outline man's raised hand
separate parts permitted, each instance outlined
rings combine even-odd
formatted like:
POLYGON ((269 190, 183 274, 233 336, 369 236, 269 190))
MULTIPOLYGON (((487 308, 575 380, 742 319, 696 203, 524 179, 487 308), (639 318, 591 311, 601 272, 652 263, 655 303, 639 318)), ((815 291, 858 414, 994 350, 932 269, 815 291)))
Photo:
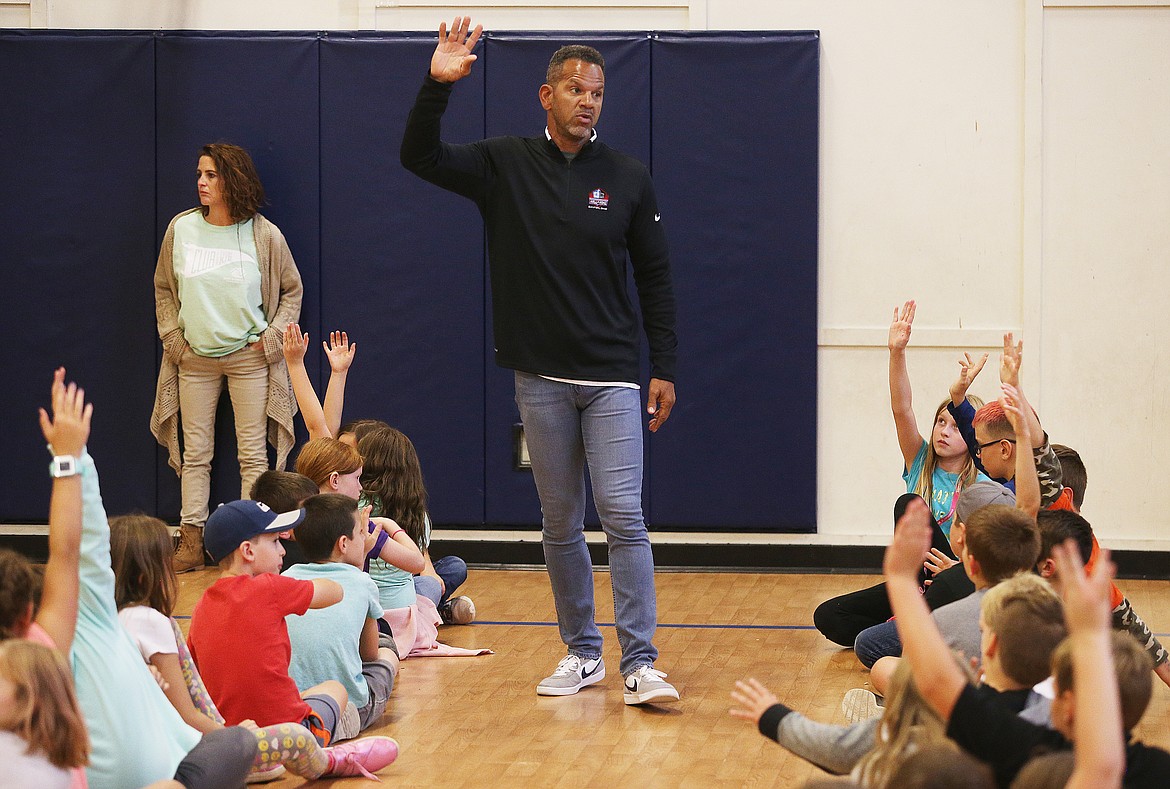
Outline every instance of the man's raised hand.
POLYGON ((470 17, 456 17, 448 34, 445 22, 440 24, 438 34, 438 43, 431 59, 430 75, 434 80, 444 83, 453 83, 469 75, 473 64, 478 56, 472 53, 482 32, 482 25, 477 25, 469 36, 468 31, 471 21, 470 17))

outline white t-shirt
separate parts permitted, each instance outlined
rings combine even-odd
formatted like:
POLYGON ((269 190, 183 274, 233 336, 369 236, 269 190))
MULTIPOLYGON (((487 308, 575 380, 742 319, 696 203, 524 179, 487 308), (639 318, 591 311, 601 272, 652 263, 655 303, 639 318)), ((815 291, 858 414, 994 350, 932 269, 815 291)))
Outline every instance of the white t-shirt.
POLYGON ((130 635, 131 639, 138 648, 144 660, 149 663, 152 656, 156 654, 178 654, 178 649, 170 619, 158 611, 148 606, 129 606, 117 612, 119 621, 130 635))
POLYGON ((27 754, 28 744, 24 739, 11 732, 0 730, 0 765, 3 765, 3 786, 12 789, 68 789, 71 782, 71 775, 69 770, 54 766, 42 754, 27 754))

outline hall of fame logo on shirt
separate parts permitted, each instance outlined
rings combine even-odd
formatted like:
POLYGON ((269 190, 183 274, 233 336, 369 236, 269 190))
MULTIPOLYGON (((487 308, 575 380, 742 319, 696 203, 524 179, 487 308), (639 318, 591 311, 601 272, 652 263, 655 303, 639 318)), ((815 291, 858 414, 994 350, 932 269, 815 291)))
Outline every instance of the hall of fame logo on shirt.
POLYGON ((610 198, 608 194, 600 188, 596 188, 589 193, 588 200, 588 208, 599 210, 608 210, 608 205, 610 198))

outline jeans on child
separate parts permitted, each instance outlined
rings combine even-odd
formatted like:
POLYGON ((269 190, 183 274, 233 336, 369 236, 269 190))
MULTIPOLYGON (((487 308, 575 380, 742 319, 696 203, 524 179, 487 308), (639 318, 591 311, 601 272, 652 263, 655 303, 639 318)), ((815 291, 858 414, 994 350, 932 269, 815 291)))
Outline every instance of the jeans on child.
POLYGON ((870 668, 882 657, 900 657, 902 653, 902 645, 895 621, 891 620, 867 628, 859 633, 855 640, 854 649, 856 656, 865 667, 870 668))
POLYGON ((656 627, 656 605, 653 556, 641 506, 643 471, 643 429, 640 390, 622 387, 567 384, 516 371, 515 390, 543 515, 542 541, 562 638, 570 653, 585 658, 600 658, 603 642, 595 620, 592 561, 584 538, 586 464, 590 475, 593 496, 607 540, 618 639, 622 652, 620 671, 625 674, 642 665, 653 665, 659 654, 652 642, 656 627))
POLYGON ((414 581, 416 594, 429 598, 437 607, 446 602, 459 587, 467 580, 467 565, 461 558, 454 556, 448 556, 432 562, 436 573, 442 580, 442 585, 432 576, 419 575, 414 577, 414 581))

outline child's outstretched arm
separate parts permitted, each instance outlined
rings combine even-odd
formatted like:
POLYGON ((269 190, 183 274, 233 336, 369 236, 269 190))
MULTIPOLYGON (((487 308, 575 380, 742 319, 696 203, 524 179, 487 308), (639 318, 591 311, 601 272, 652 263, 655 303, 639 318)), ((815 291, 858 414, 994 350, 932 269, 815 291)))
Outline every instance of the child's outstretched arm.
POLYGON ((1045 439, 1044 432, 1037 414, 1025 397, 1020 382, 1020 370, 1022 363, 1023 341, 1014 342, 1013 333, 1009 332, 1004 335, 1004 345, 1000 363, 1000 382, 1014 387, 1017 391, 1022 413, 1026 416, 1029 422, 1029 431, 1032 441, 1030 445, 1035 448, 1042 447, 1045 439))
POLYGON ((924 502, 917 499, 910 503, 896 527, 894 537, 886 551, 883 566, 887 589, 903 646, 903 658, 909 662, 914 683, 923 697, 944 721, 949 721, 951 712, 968 681, 954 660, 919 590, 918 575, 925 555, 931 544, 931 531, 929 513, 924 502))
POLYGON ((392 519, 379 517, 370 519, 374 523, 381 526, 390 537, 383 546, 379 555, 380 559, 400 569, 413 574, 423 573, 425 566, 425 560, 421 551, 410 536, 392 519))
POLYGON ((347 332, 330 332, 329 344, 322 343, 331 368, 331 375, 327 388, 323 407, 326 428, 331 436, 338 436, 342 419, 347 374, 356 354, 356 343, 349 343, 347 332))
MULTIPOLYGON (((76 475, 54 478, 50 503, 49 526, 49 558, 46 566, 41 604, 35 620, 49 635, 59 650, 67 656, 71 650, 78 612, 80 547, 81 543, 81 478, 76 475)), ((39 410, 40 425, 47 443, 55 456, 71 456, 77 464, 88 440, 93 405, 85 403, 84 391, 72 383, 65 385, 65 368, 55 370, 51 391, 52 418, 43 408, 39 410)))
POLYGON ((1052 554, 1057 566, 1065 604, 1064 609, 1072 650, 1073 680, 1075 689, 1074 741, 1075 767, 1067 787, 1071 789, 1095 789, 1099 787, 1120 787, 1125 768, 1124 728, 1114 667, 1111 637, 1111 580, 1114 570, 1107 551, 1102 551, 1090 574, 1086 575, 1074 542, 1070 539, 1063 545, 1053 546, 1052 554))
POLYGON ((1016 507, 1034 519, 1039 511, 1041 504, 1040 483, 1030 449, 1031 443, 1030 422, 1023 410, 1025 406, 1018 391, 1014 386, 1005 383, 1001 385, 1002 393, 1000 401, 1006 415, 1014 430, 1016 443, 1016 468, 1015 473, 1016 507))
POLYGON ((290 323, 285 329, 283 336, 283 352, 296 401, 305 423, 310 439, 333 436, 328 427, 323 410, 305 368, 304 359, 309 343, 309 334, 302 334, 297 323, 290 323))
POLYGON ((984 471, 978 456, 978 443, 972 423, 976 410, 966 399, 969 388, 985 364, 989 356, 986 352, 974 360, 969 353, 964 353, 964 358, 958 360, 960 371, 956 380, 950 387, 951 402, 947 408, 966 444, 970 454, 980 471, 984 471))
POLYGON ((315 588, 309 608, 315 609, 328 607, 340 602, 344 597, 344 588, 336 582, 328 579, 315 579, 311 582, 315 588))
POLYGON ((918 429, 912 406, 912 391, 906 361, 905 352, 911 333, 916 304, 911 300, 906 302, 901 309, 895 308, 889 332, 888 345, 890 353, 889 374, 892 413, 894 418, 898 441, 906 469, 910 468, 923 443, 923 438, 918 429))

